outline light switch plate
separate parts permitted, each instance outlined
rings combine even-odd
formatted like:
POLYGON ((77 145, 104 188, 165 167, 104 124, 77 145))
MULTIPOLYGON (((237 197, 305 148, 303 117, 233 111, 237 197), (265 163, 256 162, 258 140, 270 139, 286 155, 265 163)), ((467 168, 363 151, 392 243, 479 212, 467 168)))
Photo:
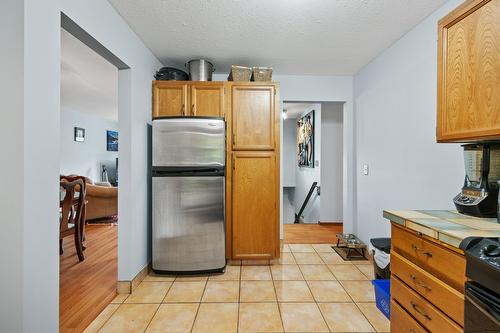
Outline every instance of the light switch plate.
POLYGON ((368 175, 369 173, 369 168, 368 164, 364 164, 363 167, 363 173, 364 175, 368 175))

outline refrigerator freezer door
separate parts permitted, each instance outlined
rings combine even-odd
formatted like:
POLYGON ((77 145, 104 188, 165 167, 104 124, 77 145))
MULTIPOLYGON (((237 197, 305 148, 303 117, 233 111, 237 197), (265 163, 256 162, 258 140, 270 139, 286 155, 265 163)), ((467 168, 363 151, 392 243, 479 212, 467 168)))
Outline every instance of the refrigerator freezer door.
POLYGON ((215 270, 219 270, 225 267, 225 233, 224 210, 224 177, 154 177, 152 186, 153 190, 153 254, 152 267, 154 271, 175 272, 195 272, 215 270))
POLYGON ((225 166, 225 124, 224 120, 215 118, 201 118, 189 117, 185 118, 157 119, 153 121, 153 167, 172 166, 178 167, 187 166, 225 166))

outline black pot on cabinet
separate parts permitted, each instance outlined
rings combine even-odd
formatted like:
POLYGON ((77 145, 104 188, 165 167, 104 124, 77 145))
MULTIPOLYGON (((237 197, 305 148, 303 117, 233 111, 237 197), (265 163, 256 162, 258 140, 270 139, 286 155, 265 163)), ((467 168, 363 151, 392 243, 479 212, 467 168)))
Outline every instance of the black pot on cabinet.
POLYGON ((171 67, 163 67, 155 74, 155 78, 156 80, 177 81, 185 81, 189 80, 189 75, 185 72, 179 69, 178 69, 171 67))

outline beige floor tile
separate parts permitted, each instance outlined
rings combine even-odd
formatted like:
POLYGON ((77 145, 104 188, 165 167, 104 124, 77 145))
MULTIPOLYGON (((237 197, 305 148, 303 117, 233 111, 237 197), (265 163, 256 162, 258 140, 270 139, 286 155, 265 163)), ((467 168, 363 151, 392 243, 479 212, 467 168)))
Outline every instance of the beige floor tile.
POLYGON ((116 304, 120 304, 124 302, 127 298, 130 295, 128 294, 117 294, 115 298, 113 299, 111 303, 116 304))
POLYGON ((340 283, 337 281, 308 281, 309 287, 314 297, 317 302, 350 302, 351 299, 340 283))
POLYGON ((334 244, 312 244, 312 245, 316 252, 321 253, 325 253, 336 252, 330 247, 334 244))
POLYGON ((366 276, 354 265, 328 265, 329 268, 338 280, 367 280, 366 276))
POLYGON ((270 267, 268 266, 241 266, 241 280, 272 280, 271 276, 270 267))
POLYGON ((191 331, 195 319, 199 304, 197 303, 186 303, 184 304, 162 304, 154 316, 147 329, 146 332, 151 333, 188 333, 191 331))
POLYGON ((329 327, 332 332, 374 332, 373 328, 368 321, 354 303, 319 303, 319 307, 329 327))
POLYGON ((238 303, 202 303, 199 308, 192 332, 195 333, 236 333, 238 324, 238 303))
POLYGON ((239 280, 240 276, 241 266, 233 266, 227 265, 224 273, 215 273, 210 275, 209 280, 219 280, 223 281, 230 280, 239 280))
POLYGON ((313 303, 280 303, 280 309, 285 333, 286 332, 329 332, 328 328, 321 314, 317 304, 313 303))
POLYGON ((239 298, 239 281, 208 281, 205 290, 204 294, 202 298, 202 302, 227 302, 225 303, 234 302, 238 302, 239 298))
POLYGON ((314 299, 305 281, 274 281, 277 298, 279 302, 313 302, 314 299))
POLYGON ((299 264, 324 264, 324 263, 320 256, 316 253, 306 253, 298 252, 293 254, 298 265, 299 264))
POLYGON ((93 321, 84 331, 84 333, 97 333, 106 322, 120 306, 120 304, 109 304, 93 321))
POLYGON ((288 252, 289 253, 281 253, 281 256, 279 260, 279 263, 283 265, 292 265, 296 264, 296 262, 294 256, 293 257, 292 253, 288 252))
POLYGON ((370 280, 373 280, 375 277, 373 264, 355 264, 358 269, 370 280))
POLYGON ((277 300, 273 282, 271 281, 241 281, 240 294, 240 302, 275 302, 277 300))
POLYGON ((351 262, 349 261, 344 261, 338 254, 334 252, 328 253, 324 252, 326 253, 319 253, 319 255, 325 264, 351 264, 351 262))
POLYGON ((282 324, 278 304, 276 303, 241 303, 239 309, 239 332, 249 332, 253 333, 268 332, 283 332, 282 324))
POLYGON ((244 266, 269 266, 270 264, 270 260, 264 259, 260 260, 258 259, 256 260, 242 260, 241 265, 244 266))
POLYGON ((359 307, 361 311, 369 321, 374 328, 378 332, 390 332, 390 322, 380 311, 376 306, 375 303, 357 303, 358 309, 359 307))
POLYGON ((315 253, 315 251, 311 244, 289 244, 289 246, 290 250, 294 253, 299 252, 304 253, 302 252, 309 253, 315 253))
POLYGON ((335 278, 326 265, 300 265, 300 271, 301 269, 303 275, 306 280, 335 280, 335 278))
POLYGON ((175 276, 173 275, 160 275, 152 273, 151 273, 145 277, 143 281, 156 282, 172 282, 175 280, 175 276))
POLYGON ((352 298, 356 302, 371 302, 375 301, 375 295, 373 287, 370 281, 341 281, 341 283, 344 288, 352 298))
POLYGON ((163 301, 164 303, 187 302, 200 302, 206 283, 205 281, 201 281, 179 282, 175 281, 163 301))
POLYGON ((161 303, 163 299, 167 293, 173 282, 141 282, 134 292, 125 300, 125 303, 161 303))
POLYGON ((271 268, 272 276, 274 280, 304 280, 304 278, 298 266, 296 265, 272 265, 271 268))
POLYGON ((159 304, 122 304, 113 314, 103 327, 101 328, 100 332, 107 333, 114 333, 118 332, 123 333, 128 333, 143 332, 146 328, 159 306, 159 304))
POLYGON ((200 274, 198 275, 187 275, 177 276, 175 281, 183 282, 198 281, 207 281, 209 275, 205 274, 200 274))
POLYGON ((291 252, 290 248, 288 244, 283 244, 282 249, 281 247, 281 252, 283 253, 287 253, 291 252))

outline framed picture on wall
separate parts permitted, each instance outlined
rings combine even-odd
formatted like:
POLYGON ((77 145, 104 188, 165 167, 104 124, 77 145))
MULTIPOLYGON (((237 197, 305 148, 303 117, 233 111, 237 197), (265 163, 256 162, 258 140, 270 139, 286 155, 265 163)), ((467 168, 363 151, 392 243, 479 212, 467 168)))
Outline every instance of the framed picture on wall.
POLYGON ((298 163, 299 167, 305 167, 314 168, 314 136, 315 128, 314 119, 315 111, 313 110, 307 114, 297 120, 297 145, 298 163))
POLYGON ((84 128, 74 127, 74 141, 79 142, 84 142, 85 140, 85 130, 84 128))
POLYGON ((118 151, 118 132, 109 130, 107 130, 107 136, 106 134, 107 140, 107 151, 118 151))

